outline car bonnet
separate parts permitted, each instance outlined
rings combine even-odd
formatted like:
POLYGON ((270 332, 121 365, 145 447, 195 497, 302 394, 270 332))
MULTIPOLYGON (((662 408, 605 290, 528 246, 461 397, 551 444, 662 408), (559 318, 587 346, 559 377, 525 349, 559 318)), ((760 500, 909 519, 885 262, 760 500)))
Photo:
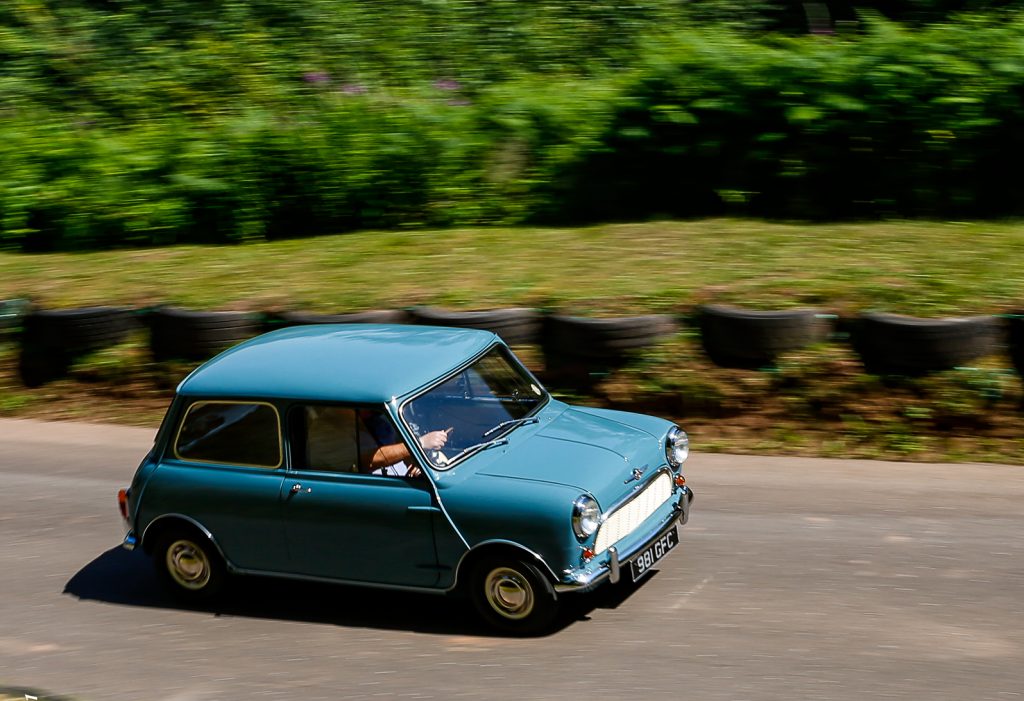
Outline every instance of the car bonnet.
POLYGON ((665 461, 660 438, 644 430, 580 410, 569 408, 552 421, 527 437, 528 429, 520 436, 512 436, 507 450, 481 470, 481 474, 566 485, 594 495, 605 509, 629 493, 636 484, 633 471, 638 469, 648 476, 665 461))

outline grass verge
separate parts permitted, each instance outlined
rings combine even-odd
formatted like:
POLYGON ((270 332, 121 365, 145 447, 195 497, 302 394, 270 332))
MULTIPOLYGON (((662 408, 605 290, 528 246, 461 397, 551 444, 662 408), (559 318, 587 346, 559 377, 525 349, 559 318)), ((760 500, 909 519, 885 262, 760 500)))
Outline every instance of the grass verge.
MULTIPOLYGON (((810 305, 847 313, 872 309, 930 316, 1009 311, 1024 306, 1024 224, 893 222, 867 225, 799 225, 730 220, 612 225, 579 229, 495 229, 422 232, 375 232, 228 247, 189 247, 75 254, 27 255, 0 253, 0 298, 27 297, 44 307, 173 303, 197 308, 266 310, 273 308, 336 311, 432 304, 466 309, 524 305, 581 314, 684 313, 702 301, 719 301, 766 309, 810 305)), ((677 420, 692 433, 697 450, 920 460, 1024 462, 1024 420, 1021 381, 1003 355, 985 359, 975 367, 917 379, 869 377, 846 345, 832 342, 783 357, 776 367, 757 372, 718 369, 705 358, 691 329, 604 378, 592 396, 566 399, 658 414, 677 420)), ((0 346, 0 415, 156 425, 176 385, 191 366, 152 363, 141 338, 79 360, 67 379, 29 390, 17 381, 15 346, 0 346)), ((539 353, 523 348, 527 363, 539 370, 539 353)))

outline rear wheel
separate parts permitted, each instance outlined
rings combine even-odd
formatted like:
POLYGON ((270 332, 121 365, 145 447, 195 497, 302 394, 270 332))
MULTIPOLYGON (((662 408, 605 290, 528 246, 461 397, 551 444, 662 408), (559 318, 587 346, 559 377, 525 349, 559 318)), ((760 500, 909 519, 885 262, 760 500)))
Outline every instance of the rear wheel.
POLYGON ((223 561, 210 540, 204 536, 186 529, 176 529, 161 536, 153 554, 155 567, 161 579, 175 595, 188 600, 206 600, 214 597, 223 587, 226 577, 226 571, 223 561))
POLYGON ((524 561, 512 559, 489 558, 481 561, 473 568, 470 581, 470 593, 473 604, 484 620, 494 628, 516 634, 530 634, 542 631, 553 621, 558 609, 557 599, 551 584, 536 567, 524 561))

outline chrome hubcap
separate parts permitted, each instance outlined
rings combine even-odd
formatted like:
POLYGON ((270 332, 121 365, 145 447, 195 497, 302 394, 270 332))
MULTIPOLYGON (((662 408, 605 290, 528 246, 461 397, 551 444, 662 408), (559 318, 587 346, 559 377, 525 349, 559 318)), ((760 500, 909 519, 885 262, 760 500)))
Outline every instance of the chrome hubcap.
POLYGON ((197 590, 203 588, 209 581, 211 574, 211 569, 209 561, 204 550, 188 540, 177 540, 170 545, 166 552, 166 561, 167 569, 177 584, 188 589, 197 590))
POLYGON ((503 567, 492 570, 488 575, 485 581, 485 593, 488 603, 496 612, 504 617, 512 619, 520 619, 530 615, 534 606, 534 597, 533 590, 528 580, 520 573, 510 568, 503 567))

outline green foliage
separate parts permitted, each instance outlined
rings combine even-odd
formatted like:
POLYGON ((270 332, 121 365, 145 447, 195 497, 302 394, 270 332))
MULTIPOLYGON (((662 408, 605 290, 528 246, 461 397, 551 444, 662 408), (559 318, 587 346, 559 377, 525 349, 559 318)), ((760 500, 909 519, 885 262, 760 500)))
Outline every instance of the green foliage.
MULTIPOLYGON (((12 0, 0 12, 0 247, 39 250, 240 241, 378 228, 729 214, 787 217, 988 216, 1021 214, 1015 168, 1024 153, 1024 141, 1015 127, 1024 109, 1024 17, 1013 12, 912 29, 863 14, 860 33, 833 37, 754 34, 770 27, 792 29, 793 2, 566 0, 550 3, 503 0, 166 0, 12 0)), ((980 5, 920 1, 868 5, 894 16, 931 19, 980 5)))
POLYGON ((621 90, 630 100, 619 105, 598 153, 583 155, 573 173, 571 213, 630 219, 656 213, 684 216, 730 213, 809 218, 881 216, 986 216, 1020 214, 1017 180, 1007 176, 1024 154, 1024 144, 1012 126, 1022 113, 1024 92, 1019 49, 1024 36, 1024 20, 1017 16, 1012 22, 996 23, 978 19, 913 32, 876 18, 865 35, 853 38, 754 39, 730 32, 680 32, 644 43, 641 64, 621 90))

